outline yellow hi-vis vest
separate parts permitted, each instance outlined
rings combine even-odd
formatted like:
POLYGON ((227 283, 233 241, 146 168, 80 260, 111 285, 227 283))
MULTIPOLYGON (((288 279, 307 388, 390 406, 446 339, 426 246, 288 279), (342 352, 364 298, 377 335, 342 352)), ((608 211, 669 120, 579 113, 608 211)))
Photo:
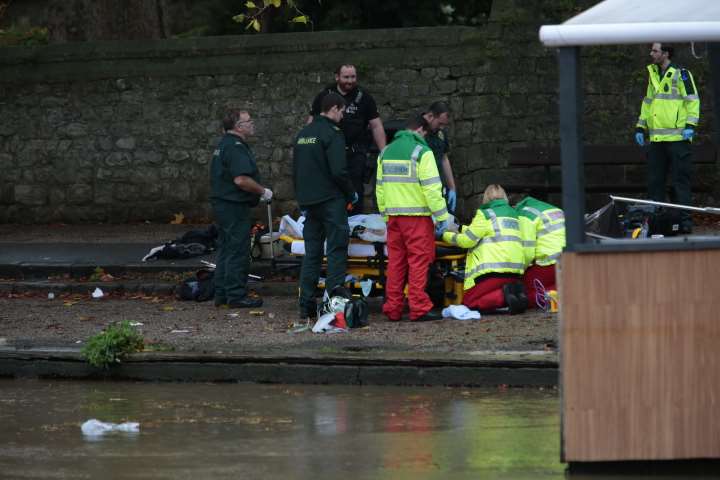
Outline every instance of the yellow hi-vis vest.
POLYGON ((433 216, 436 221, 446 220, 448 216, 446 204, 441 192, 441 182, 433 154, 421 136, 408 130, 404 130, 397 133, 394 140, 379 155, 377 163, 376 198, 380 214, 384 216, 433 216))
POLYGON ((460 233, 445 232, 442 237, 445 242, 469 249, 466 259, 464 289, 468 290, 474 286, 476 278, 487 273, 510 273, 522 275, 525 269, 524 256, 519 223, 517 212, 504 200, 493 200, 479 208, 471 224, 463 227, 460 233))
POLYGON ((559 258, 566 243, 566 236, 564 214, 562 210, 554 206, 531 197, 527 197, 520 202, 515 207, 518 212, 526 266, 530 266, 533 262, 541 266, 549 266, 555 264, 559 258))
POLYGON ((646 131, 651 142, 682 141, 682 130, 688 126, 696 127, 699 123, 700 111, 700 102, 693 78, 689 71, 676 66, 670 65, 662 77, 660 77, 660 66, 652 64, 647 66, 649 77, 646 95, 642 102, 640 115, 636 126, 646 131))

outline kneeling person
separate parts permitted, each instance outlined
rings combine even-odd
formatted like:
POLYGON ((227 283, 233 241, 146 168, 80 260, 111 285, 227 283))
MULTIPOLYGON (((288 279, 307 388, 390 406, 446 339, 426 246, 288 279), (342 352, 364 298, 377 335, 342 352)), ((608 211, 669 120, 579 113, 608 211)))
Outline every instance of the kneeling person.
POLYGON ((517 212, 509 204, 504 189, 498 185, 489 185, 484 192, 483 202, 469 226, 463 226, 459 233, 445 232, 442 237, 445 242, 469 249, 466 260, 463 304, 472 309, 487 311, 508 307, 511 314, 522 313, 527 308, 528 300, 522 284, 522 276, 525 264, 519 222, 517 212))
POLYGON ((526 270, 523 279, 531 307, 537 307, 537 283, 539 282, 546 291, 557 290, 556 279, 556 264, 566 243, 564 212, 559 208, 531 197, 527 197, 515 206, 519 217, 525 257, 526 270))

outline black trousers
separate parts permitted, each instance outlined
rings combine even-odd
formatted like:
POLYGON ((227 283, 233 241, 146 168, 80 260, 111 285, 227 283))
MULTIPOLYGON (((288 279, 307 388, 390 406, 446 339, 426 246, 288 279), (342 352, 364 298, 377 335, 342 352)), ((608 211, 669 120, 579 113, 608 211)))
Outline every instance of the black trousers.
POLYGON ((354 188, 358 195, 358 202, 354 205, 352 210, 348 215, 355 215, 364 213, 364 180, 366 168, 367 157, 366 153, 354 151, 349 148, 346 152, 347 168, 354 188))
MULTIPOLYGON (((669 169, 672 187, 672 202, 685 205, 692 205, 691 179, 692 169, 692 150, 690 142, 684 141, 677 141, 673 142, 651 142, 648 151, 648 180, 647 185, 649 199, 657 201, 666 201, 666 180, 669 169)), ((681 210, 681 223, 685 226, 692 226, 692 221, 689 211, 681 210)))
POLYGON ((312 206, 301 206, 307 213, 303 231, 305 246, 305 255, 302 262, 299 285, 299 308, 301 317, 315 314, 315 294, 320 274, 324 245, 326 241, 327 275, 325 283, 326 291, 330 292, 335 287, 344 283, 347 269, 347 253, 349 238, 348 216, 345 208, 346 204, 344 198, 336 198, 312 206))

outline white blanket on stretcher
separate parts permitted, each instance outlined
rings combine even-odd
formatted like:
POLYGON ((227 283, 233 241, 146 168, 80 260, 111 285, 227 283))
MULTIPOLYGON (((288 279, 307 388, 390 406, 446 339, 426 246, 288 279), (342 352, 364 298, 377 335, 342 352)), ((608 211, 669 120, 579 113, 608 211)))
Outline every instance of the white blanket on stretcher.
MULTIPOLYGON (((355 215, 348 218, 349 231, 352 232, 359 226, 365 227, 359 230, 358 236, 360 239, 369 242, 380 242, 385 243, 387 237, 386 228, 386 224, 381 215, 377 214, 355 215)), ((302 216, 295 220, 288 215, 282 217, 279 229, 280 233, 298 239, 302 239, 304 227, 305 217, 302 216)))
MULTIPOLYGON (((348 247, 348 256, 353 257, 374 257, 376 254, 375 248, 373 244, 363 243, 355 243, 351 240, 348 247)), ((291 245, 291 253, 295 255, 305 255, 305 249, 304 240, 294 240, 291 245)), ((384 244, 384 255, 387 256, 387 246, 384 244)), ((326 244, 324 247, 324 252, 326 252, 326 244)))

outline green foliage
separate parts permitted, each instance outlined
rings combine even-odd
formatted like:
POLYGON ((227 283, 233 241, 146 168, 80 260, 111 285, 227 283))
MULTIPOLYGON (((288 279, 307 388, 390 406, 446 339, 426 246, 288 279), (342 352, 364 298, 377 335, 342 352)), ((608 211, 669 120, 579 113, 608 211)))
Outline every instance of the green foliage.
POLYGON ((82 356, 92 365, 96 367, 107 368, 112 364, 119 363, 128 354, 142 350, 144 346, 143 338, 128 321, 124 321, 119 324, 110 325, 106 330, 90 338, 81 351, 82 356))
POLYGON ((48 44, 48 28, 40 27, 20 28, 13 26, 6 29, 0 29, 0 47, 15 46, 27 46, 44 45, 48 44))
POLYGON ((97 282, 101 281, 101 277, 106 274, 105 273, 104 269, 100 267, 96 267, 93 271, 93 273, 89 276, 88 281, 93 282, 97 282))

